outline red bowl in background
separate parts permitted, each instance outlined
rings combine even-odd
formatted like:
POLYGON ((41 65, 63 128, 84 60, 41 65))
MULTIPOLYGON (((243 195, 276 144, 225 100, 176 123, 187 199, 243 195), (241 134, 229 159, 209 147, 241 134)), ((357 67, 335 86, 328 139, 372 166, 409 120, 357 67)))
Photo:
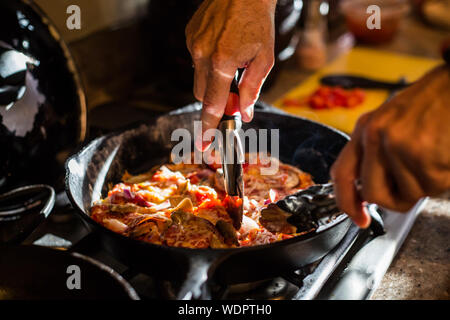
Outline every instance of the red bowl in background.
POLYGON ((409 11, 409 3, 404 0, 343 0, 340 6, 340 9, 345 18, 349 30, 355 37, 360 42, 372 44, 379 44, 388 42, 393 39, 399 28, 401 21, 409 11), (371 5, 376 5, 380 7, 380 29, 369 29, 367 25, 367 20, 373 13, 367 13, 367 8, 371 5))

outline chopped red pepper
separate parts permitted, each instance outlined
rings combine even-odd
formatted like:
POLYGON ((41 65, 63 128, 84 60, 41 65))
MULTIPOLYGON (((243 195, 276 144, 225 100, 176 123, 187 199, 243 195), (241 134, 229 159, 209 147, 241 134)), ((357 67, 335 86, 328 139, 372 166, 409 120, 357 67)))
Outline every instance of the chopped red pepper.
POLYGON ((242 204, 243 199, 237 196, 233 196, 225 195, 227 196, 223 199, 222 204, 225 208, 236 207, 236 208, 241 206, 242 204))
POLYGON ((365 99, 365 92, 358 88, 350 90, 346 90, 340 87, 319 86, 319 88, 306 98, 289 98, 284 100, 283 103, 286 106, 304 106, 306 105, 315 110, 332 109, 337 107, 352 108, 361 104, 365 99))

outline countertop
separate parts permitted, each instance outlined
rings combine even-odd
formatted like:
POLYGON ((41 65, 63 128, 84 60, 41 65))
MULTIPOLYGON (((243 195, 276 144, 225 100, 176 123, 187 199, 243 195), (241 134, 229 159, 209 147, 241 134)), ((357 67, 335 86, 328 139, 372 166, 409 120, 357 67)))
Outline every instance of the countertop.
MULTIPOLYGON (((372 298, 377 300, 382 299, 450 299, 450 193, 436 199, 430 199, 416 221, 411 231, 372 298)), ((434 58, 439 58, 439 47, 444 39, 450 37, 450 33, 429 27, 414 19, 409 19, 403 23, 399 33, 392 43, 377 47, 383 50, 434 58)), ((296 86, 311 74, 300 70, 296 67, 295 60, 287 61, 273 87, 261 96, 264 101, 271 103, 296 86)), ((328 47, 329 61, 338 55, 340 51, 345 50, 354 45, 347 35, 328 47)))
POLYGON ((419 215, 410 233, 375 293, 372 299, 450 299, 450 242, 449 238, 450 230, 450 194, 438 199, 430 199, 423 211, 419 215))

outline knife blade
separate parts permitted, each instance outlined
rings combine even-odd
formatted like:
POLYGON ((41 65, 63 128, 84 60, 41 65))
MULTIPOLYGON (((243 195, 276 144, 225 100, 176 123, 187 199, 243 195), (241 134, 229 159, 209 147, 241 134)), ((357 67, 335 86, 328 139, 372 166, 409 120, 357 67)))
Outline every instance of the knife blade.
POLYGON ((219 124, 219 128, 221 135, 219 142, 219 148, 222 165, 225 190, 230 201, 228 212, 233 221, 233 225, 236 230, 240 229, 242 223, 243 209, 244 186, 243 177, 243 169, 242 164, 245 158, 239 132, 242 126, 242 120, 239 111, 239 91, 238 86, 239 70, 232 82, 230 89, 230 93, 224 115, 219 124))

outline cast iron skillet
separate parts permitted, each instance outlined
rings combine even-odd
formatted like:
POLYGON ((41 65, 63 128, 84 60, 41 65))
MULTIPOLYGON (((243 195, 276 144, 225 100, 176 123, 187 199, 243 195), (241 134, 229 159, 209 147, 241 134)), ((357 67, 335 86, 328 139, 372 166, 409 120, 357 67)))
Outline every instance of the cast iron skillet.
MULTIPOLYGON (((135 173, 141 172, 155 165, 168 161, 172 146, 179 142, 171 142, 171 134, 175 129, 186 128, 193 133, 195 120, 199 120, 201 104, 194 104, 155 119, 149 123, 140 125, 125 131, 98 138, 68 160, 66 164, 66 190, 71 201, 83 219, 100 231, 100 240, 108 251, 121 260, 128 264, 164 279, 185 279, 178 295, 179 299, 200 298, 210 298, 208 288, 204 284, 212 279, 220 283, 229 284, 260 280, 278 275, 282 272, 297 269, 320 259, 335 246, 343 238, 351 224, 351 220, 344 214, 315 232, 283 241, 267 245, 233 249, 198 249, 176 248, 152 244, 131 239, 108 230, 90 218, 89 211, 92 203, 106 194, 109 183, 118 183, 125 170, 135 173)), ((307 172, 311 173, 316 183, 326 183, 329 179, 329 169, 348 139, 346 135, 328 127, 309 120, 289 115, 263 104, 259 103, 253 121, 243 128, 279 129, 280 143, 280 160, 298 167, 307 172)))
MULTIPOLYGON (((36 246, 10 246, 0 245, 0 300, 39 300, 56 299, 60 300, 85 299, 140 299, 133 288, 118 274, 110 268, 88 257, 75 253, 70 253, 48 248, 36 246), (75 273, 67 267, 76 265, 80 268, 80 288, 70 290, 67 285, 68 278, 75 273)), ((69 284, 72 283, 69 278, 69 284)))

